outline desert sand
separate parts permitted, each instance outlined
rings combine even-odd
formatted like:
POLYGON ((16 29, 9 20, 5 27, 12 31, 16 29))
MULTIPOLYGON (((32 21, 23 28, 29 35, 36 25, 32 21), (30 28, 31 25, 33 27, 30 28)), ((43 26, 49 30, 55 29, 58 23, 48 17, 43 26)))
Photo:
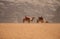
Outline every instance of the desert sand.
POLYGON ((56 24, 50 23, 51 24, 47 23, 33 23, 35 24, 31 23, 0 23, 0 39, 60 39, 60 24, 56 24))

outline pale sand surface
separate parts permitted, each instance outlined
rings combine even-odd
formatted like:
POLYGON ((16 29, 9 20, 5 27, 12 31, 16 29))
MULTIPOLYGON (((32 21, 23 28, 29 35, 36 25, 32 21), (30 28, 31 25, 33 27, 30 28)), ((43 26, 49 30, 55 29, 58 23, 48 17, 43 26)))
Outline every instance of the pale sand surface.
POLYGON ((49 24, 40 24, 42 23, 37 24, 29 23, 31 24, 27 23, 18 23, 20 24, 16 23, 0 23, 0 39, 60 39, 60 24, 51 24, 53 23, 49 24))

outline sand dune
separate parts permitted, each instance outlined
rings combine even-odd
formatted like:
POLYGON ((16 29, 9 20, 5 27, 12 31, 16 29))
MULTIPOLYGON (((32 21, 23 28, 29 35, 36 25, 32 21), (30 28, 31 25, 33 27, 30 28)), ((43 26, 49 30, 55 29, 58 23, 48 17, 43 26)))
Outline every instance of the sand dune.
POLYGON ((10 23, 12 24, 8 23, 0 23, 0 39, 60 39, 60 24, 40 24, 42 23, 38 24, 34 24, 30 23, 31 24, 26 23, 22 24, 24 23, 17 24, 19 23, 10 23))

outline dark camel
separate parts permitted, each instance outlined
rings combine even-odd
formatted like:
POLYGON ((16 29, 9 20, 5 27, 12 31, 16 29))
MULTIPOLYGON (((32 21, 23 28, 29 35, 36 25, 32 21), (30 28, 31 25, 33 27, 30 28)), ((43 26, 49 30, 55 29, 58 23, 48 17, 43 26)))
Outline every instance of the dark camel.
POLYGON ((23 24, 25 21, 29 23, 32 21, 32 23, 35 17, 31 17, 25 16, 23 19, 23 24))
POLYGON ((44 23, 44 20, 42 16, 40 17, 38 17, 37 23, 40 23, 38 22, 43 23, 44 23))
POLYGON ((42 16, 40 17, 38 17, 37 23, 40 23, 38 22, 43 23, 49 23, 49 22, 44 20, 42 16))

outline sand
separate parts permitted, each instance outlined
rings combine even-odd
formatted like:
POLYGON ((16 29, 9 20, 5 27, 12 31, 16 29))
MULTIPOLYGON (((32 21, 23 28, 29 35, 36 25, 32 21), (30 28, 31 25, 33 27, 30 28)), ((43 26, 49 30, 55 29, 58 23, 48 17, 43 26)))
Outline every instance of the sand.
POLYGON ((0 39, 60 39, 60 24, 54 24, 50 23, 52 24, 45 23, 41 24, 43 23, 37 23, 39 24, 35 23, 34 24, 32 23, 0 23, 0 39))

